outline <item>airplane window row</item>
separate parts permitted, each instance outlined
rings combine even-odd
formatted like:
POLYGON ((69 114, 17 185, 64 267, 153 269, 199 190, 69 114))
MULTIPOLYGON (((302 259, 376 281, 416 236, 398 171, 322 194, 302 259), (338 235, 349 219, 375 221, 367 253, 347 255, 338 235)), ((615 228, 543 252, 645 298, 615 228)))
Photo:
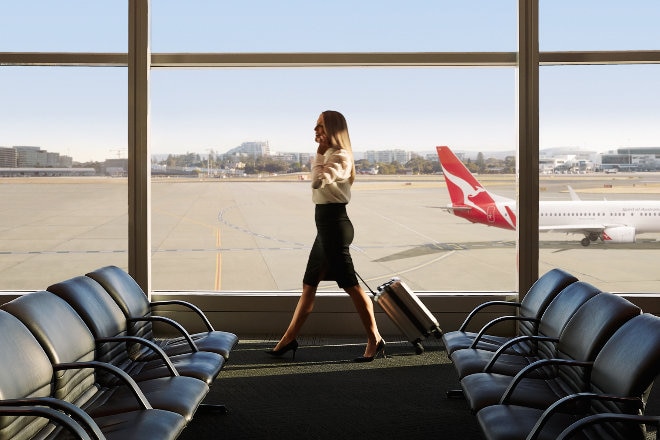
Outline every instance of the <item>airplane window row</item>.
MULTIPOLYGON (((540 216, 590 216, 594 217, 599 216, 605 216, 607 213, 541 213, 540 216)), ((660 214, 656 212, 643 212, 638 214, 642 216, 657 216, 660 214)), ((626 213, 612 213, 609 215, 616 216, 625 216, 626 213)), ((627 214, 631 216, 635 215, 635 213, 629 213, 627 214)))

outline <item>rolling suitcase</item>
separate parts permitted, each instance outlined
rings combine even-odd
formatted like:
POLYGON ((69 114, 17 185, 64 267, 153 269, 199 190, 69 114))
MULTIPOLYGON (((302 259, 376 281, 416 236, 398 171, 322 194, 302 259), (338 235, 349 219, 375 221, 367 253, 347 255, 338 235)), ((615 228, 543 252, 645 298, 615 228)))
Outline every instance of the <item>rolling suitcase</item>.
POLYGON ((398 278, 394 278, 379 286, 376 293, 367 285, 368 290, 373 294, 374 300, 403 333, 415 348, 416 354, 421 354, 425 351, 421 341, 433 333, 438 338, 442 338, 442 331, 437 320, 428 309, 408 286, 398 278))

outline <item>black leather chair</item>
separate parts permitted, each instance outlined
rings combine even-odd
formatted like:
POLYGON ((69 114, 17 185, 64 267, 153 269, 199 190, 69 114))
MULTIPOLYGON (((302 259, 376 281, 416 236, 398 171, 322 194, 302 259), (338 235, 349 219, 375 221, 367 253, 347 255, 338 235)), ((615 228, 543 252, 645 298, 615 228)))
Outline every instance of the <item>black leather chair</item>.
MULTIPOLYGON (((106 438, 92 419, 90 423, 82 423, 77 422, 71 414, 78 414, 79 408, 67 413, 65 408, 55 404, 49 403, 52 406, 38 406, 37 402, 43 399, 34 399, 30 400, 31 405, 25 404, 21 406, 20 399, 9 402, 0 402, 0 417, 5 416, 29 416, 32 418, 36 417, 48 420, 52 422, 57 426, 68 431, 75 439, 84 440, 100 440, 106 438), (90 435, 88 430, 98 429, 98 434, 90 435)), ((4 436, 0 432, 0 439, 4 440, 8 438, 4 436)), ((17 439, 17 436, 12 436, 11 439, 17 439)), ((37 433, 41 436, 42 432, 37 433)), ((26 438, 22 436, 19 438, 26 438)))
POLYGON ((67 426, 74 436, 81 439, 140 440, 149 438, 176 439, 187 423, 182 416, 176 413, 152 408, 136 387, 135 400, 140 408, 134 410, 92 417, 79 407, 103 401, 106 393, 95 381, 93 369, 78 369, 74 375, 67 374, 66 365, 55 367, 38 341, 26 326, 16 317, 0 309, 0 398, 0 439, 26 440, 36 438, 46 438, 57 435, 62 426, 67 426), (64 386, 57 392, 63 399, 54 398, 52 385, 55 381, 64 386), (84 429, 87 435, 80 433, 79 428, 84 429), (48 423, 49 419, 56 423, 48 423))
POLYGON ((579 420, 568 427, 557 437, 557 440, 606 440, 611 439, 613 440, 622 439, 621 433, 614 433, 614 436, 604 434, 600 427, 612 423, 623 424, 627 425, 631 432, 625 432, 625 440, 647 440, 648 438, 644 425, 654 427, 656 434, 660 429, 660 417, 656 416, 635 415, 616 413, 602 413, 589 416, 579 420))
POLYGON ((171 376, 144 380, 136 382, 124 371, 115 365, 99 361, 94 338, 82 319, 67 302, 50 292, 41 291, 19 297, 3 305, 2 309, 17 317, 33 334, 45 351, 59 374, 54 377, 55 397, 75 403, 79 397, 77 389, 97 385, 102 386, 106 389, 103 400, 88 401, 82 408, 92 416, 102 416, 135 410, 139 409, 132 384, 136 384, 149 403, 155 408, 176 412, 189 421, 210 389, 204 382, 194 378, 179 376, 175 370, 171 376), (105 374, 92 375, 84 371, 91 366, 105 374), (118 376, 122 382, 117 381, 118 376))
POLYGON ((456 370, 460 380, 471 374, 482 372, 498 373, 513 376, 529 364, 539 359, 553 357, 555 352, 555 344, 564 328, 577 310, 588 300, 600 293, 599 289, 589 283, 578 281, 570 284, 554 297, 540 318, 536 334, 522 335, 507 341, 495 352, 486 349, 474 348, 460 349, 452 353, 450 357, 456 370))
POLYGON ((536 334, 539 320, 541 316, 554 297, 568 285, 577 281, 576 277, 560 269, 555 268, 542 275, 532 286, 520 302, 494 301, 483 303, 470 312, 458 330, 444 333, 442 339, 447 353, 452 354, 455 350, 467 348, 477 348, 485 350, 495 351, 505 342, 512 338, 507 337, 488 335, 487 331, 502 321, 516 320, 519 324, 518 335, 531 335, 536 334), (512 308, 517 313, 493 319, 477 332, 467 330, 473 319, 481 312, 492 306, 504 306, 512 308))
MULTIPOLYGON (((648 314, 642 314, 629 320, 619 328, 605 344, 593 362, 565 361, 584 368, 589 376, 588 388, 577 393, 568 395, 556 401, 545 410, 526 406, 504 403, 485 407, 477 413, 477 419, 486 440, 556 440, 566 428, 586 417, 606 413, 642 415, 653 383, 660 371, 660 317, 648 314)), ((579 438, 606 440, 643 440, 645 436, 643 424, 606 422, 602 424, 588 425, 579 438)))
POLYGON ((62 298, 73 307, 86 324, 97 342, 98 357, 101 361, 113 363, 126 371, 138 381, 160 377, 172 376, 169 361, 180 375, 194 377, 211 385, 224 365, 225 359, 217 353, 197 351, 168 357, 156 343, 128 335, 126 318, 120 308, 104 288, 90 277, 79 276, 49 286, 47 290, 62 298), (146 348, 161 352, 161 357, 149 360, 140 360, 139 353, 146 348), (133 356, 129 351, 129 347, 133 348, 133 356))
POLYGON ((231 332, 215 330, 202 311, 194 305, 187 302, 174 300, 168 301, 149 302, 147 297, 140 287, 128 273, 115 266, 105 266, 85 275, 100 283, 120 307, 129 322, 129 335, 138 336, 157 342, 169 356, 197 351, 208 351, 218 353, 228 360, 231 351, 238 342, 238 337, 231 332), (179 324, 174 320, 160 316, 154 315, 154 307, 174 304, 188 308, 198 315, 206 327, 206 331, 190 334, 179 324), (181 337, 158 339, 154 338, 152 324, 155 321, 165 322, 180 332, 181 337))
POLYGON ((625 299, 609 293, 600 293, 584 303, 572 317, 556 341, 556 350, 552 355, 556 362, 546 359, 539 360, 526 367, 513 377, 501 374, 485 372, 468 375, 461 380, 461 388, 471 410, 475 412, 487 406, 497 404, 503 399, 509 403, 544 409, 563 396, 586 389, 588 381, 585 369, 579 366, 563 366, 564 361, 592 362, 605 343, 617 329, 630 319, 641 314, 641 309, 625 299), (541 371, 538 376, 529 373, 541 371))

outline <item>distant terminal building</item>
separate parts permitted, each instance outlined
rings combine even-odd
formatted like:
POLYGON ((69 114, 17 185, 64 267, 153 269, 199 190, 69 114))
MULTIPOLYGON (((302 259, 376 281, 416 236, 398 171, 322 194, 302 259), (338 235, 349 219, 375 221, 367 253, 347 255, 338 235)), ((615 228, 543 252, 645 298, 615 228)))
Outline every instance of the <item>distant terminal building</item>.
POLYGON ((270 149, 268 141, 255 141, 253 142, 244 142, 239 146, 232 149, 225 153, 225 156, 242 156, 255 157, 270 156, 270 149))
POLYGON ((614 169, 621 171, 655 171, 660 169, 660 147, 640 147, 636 148, 617 148, 601 155, 601 165, 603 171, 614 169))
POLYGON ((316 153, 312 153, 288 152, 284 152, 280 153, 272 153, 271 159, 282 162, 292 164, 299 164, 303 170, 307 170, 311 169, 313 159, 315 158, 316 153))
POLYGON ((8 147, 0 147, 0 168, 13 168, 17 167, 17 161, 18 155, 16 149, 8 147))
POLYGON ((545 149, 540 151, 539 166, 539 172, 544 174, 553 173, 578 173, 598 171, 610 172, 623 171, 655 171, 660 169, 660 147, 615 148, 603 153, 574 147, 559 147, 557 148, 545 149))
POLYGON ((397 162, 403 164, 409 162, 412 156, 412 152, 400 149, 393 149, 391 150, 369 150, 364 153, 364 158, 368 161, 372 163, 390 163, 397 162))
POLYGON ((281 161, 286 162, 299 162, 300 160, 300 153, 288 153, 284 152, 282 153, 278 153, 271 156, 272 159, 281 161))
POLYGON ((64 177, 66 176, 71 177, 92 176, 96 176, 96 170, 93 168, 62 168, 40 167, 15 167, 11 168, 0 168, 0 177, 64 177))
POLYGON ((60 155, 59 153, 49 152, 37 146, 14 146, 13 148, 16 152, 16 162, 15 167, 27 168, 32 167, 49 167, 53 168, 62 167, 71 167, 73 162, 72 157, 60 155))
POLYGON ((106 159, 103 164, 102 168, 103 174, 114 177, 126 177, 128 174, 128 158, 116 158, 114 159, 106 159))
POLYGON ((539 158, 539 172, 542 174, 569 173, 581 173, 598 171, 599 167, 592 159, 581 159, 576 155, 561 155, 563 156, 551 157, 543 157, 539 158))
POLYGON ((72 168, 73 162, 72 157, 60 155, 59 153, 49 152, 37 146, 15 146, 11 147, 0 147, 0 176, 5 177, 44 176, 85 176, 96 175, 95 168, 72 168))
POLYGON ((567 173, 581 173, 598 171, 600 162, 600 154, 592 150, 586 150, 575 147, 554 147, 540 150, 539 165, 539 172, 542 174, 567 173))
POLYGON ((18 155, 17 160, 17 166, 22 168, 31 167, 43 167, 48 166, 48 162, 47 151, 35 146, 15 146, 14 149, 16 149, 18 155))

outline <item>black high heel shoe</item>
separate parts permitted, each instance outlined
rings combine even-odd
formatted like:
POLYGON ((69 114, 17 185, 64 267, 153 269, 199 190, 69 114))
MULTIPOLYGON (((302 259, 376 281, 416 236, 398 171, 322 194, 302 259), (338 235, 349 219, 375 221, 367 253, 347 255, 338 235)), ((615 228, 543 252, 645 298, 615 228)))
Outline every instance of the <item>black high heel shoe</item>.
POLYGON ((264 351, 268 354, 277 357, 279 357, 289 351, 292 351, 292 360, 295 359, 295 354, 297 349, 299 345, 296 339, 277 350, 273 349, 264 351))
POLYGON ((372 361, 381 354, 384 358, 385 356, 385 346, 386 344, 383 338, 378 343, 376 347, 376 350, 373 356, 362 356, 354 359, 354 362, 370 362, 372 361))

